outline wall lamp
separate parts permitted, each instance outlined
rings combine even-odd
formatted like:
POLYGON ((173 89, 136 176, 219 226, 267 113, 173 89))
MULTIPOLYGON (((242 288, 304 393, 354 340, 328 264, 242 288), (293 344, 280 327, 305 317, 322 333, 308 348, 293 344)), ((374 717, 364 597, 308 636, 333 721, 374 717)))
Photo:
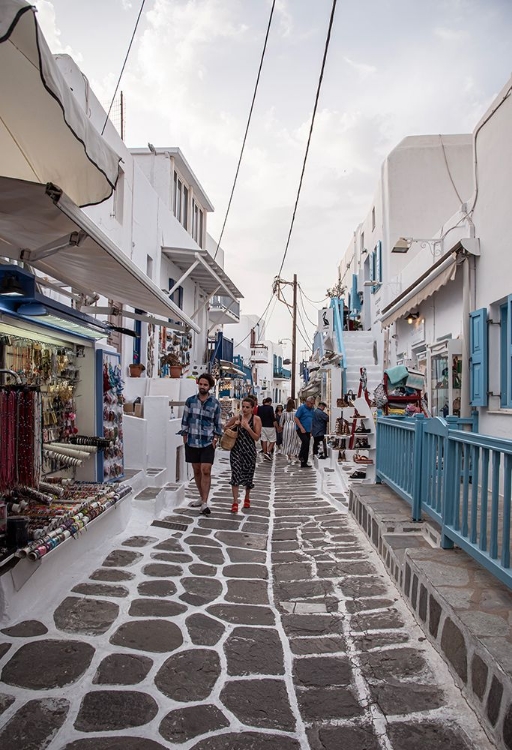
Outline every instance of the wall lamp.
POLYGON ((412 325, 414 321, 418 319, 420 315, 420 313, 419 312, 411 313, 413 312, 409 313, 406 319, 408 324, 412 325))
POLYGON ((441 254, 443 241, 442 239, 424 239, 408 237, 399 237, 391 251, 393 253, 402 254, 407 253, 413 243, 420 243, 422 248, 428 247, 433 256, 437 256, 441 254))

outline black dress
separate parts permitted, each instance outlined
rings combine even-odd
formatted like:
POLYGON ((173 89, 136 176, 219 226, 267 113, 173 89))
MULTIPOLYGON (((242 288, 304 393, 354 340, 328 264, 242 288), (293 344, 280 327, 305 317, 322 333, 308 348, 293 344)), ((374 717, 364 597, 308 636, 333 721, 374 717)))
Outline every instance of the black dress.
MULTIPOLYGON (((244 486, 249 489, 254 487, 253 479, 255 470, 257 453, 255 441, 247 431, 247 430, 239 426, 237 439, 230 453, 230 461, 232 474, 230 484, 234 486, 244 486)), ((253 430, 253 417, 250 418, 249 425, 253 430)))

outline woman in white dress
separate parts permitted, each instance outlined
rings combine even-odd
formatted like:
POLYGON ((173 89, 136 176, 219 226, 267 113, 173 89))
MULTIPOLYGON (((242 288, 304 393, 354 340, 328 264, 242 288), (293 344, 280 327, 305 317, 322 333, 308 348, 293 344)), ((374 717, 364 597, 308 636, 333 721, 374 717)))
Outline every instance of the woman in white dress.
POLYGON ((290 398, 287 403, 286 408, 281 417, 282 435, 282 451, 287 457, 289 461, 296 459, 300 453, 301 444, 297 434, 296 427, 294 419, 296 410, 294 400, 290 398))

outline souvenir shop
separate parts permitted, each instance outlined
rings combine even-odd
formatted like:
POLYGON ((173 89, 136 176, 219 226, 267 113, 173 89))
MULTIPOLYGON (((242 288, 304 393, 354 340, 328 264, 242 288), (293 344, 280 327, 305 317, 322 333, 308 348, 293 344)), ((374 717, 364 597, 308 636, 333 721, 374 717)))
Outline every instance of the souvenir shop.
POLYGON ((131 488, 123 484, 123 385, 118 354, 99 347, 99 341, 109 335, 106 326, 94 319, 27 288, 33 286, 33 276, 14 266, 10 277, 4 265, 0 279, 0 564, 14 557, 38 560, 69 539, 78 536, 85 527, 130 493, 131 488))

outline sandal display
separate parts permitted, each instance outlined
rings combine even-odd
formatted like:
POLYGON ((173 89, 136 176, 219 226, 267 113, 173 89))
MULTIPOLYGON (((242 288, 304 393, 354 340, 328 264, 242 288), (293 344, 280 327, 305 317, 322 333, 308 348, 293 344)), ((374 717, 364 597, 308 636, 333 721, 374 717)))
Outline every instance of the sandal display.
POLYGON ((357 470, 354 472, 348 477, 351 479, 366 479, 366 472, 357 470))
POLYGON ((353 457, 353 461, 356 463, 361 464, 366 464, 368 465, 373 464, 373 460, 366 456, 359 454, 356 453, 353 457))

